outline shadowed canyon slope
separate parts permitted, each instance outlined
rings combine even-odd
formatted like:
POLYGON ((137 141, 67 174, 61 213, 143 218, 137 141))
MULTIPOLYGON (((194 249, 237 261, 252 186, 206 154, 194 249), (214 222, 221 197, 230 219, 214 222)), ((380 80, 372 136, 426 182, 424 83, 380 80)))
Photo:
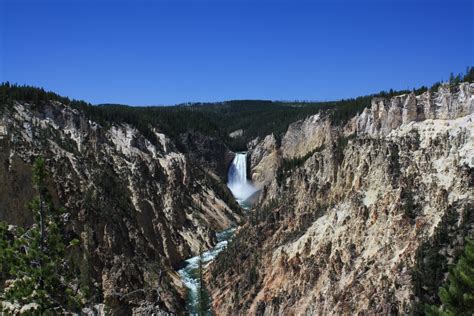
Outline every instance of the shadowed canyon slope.
MULTIPOLYGON (((175 270, 185 259, 215 244, 215 232, 236 224, 241 220, 241 211, 218 175, 220 168, 200 160, 200 152, 196 149, 191 157, 181 152, 167 136, 154 130, 154 138, 146 137, 130 124, 112 124, 106 127, 93 122, 82 112, 56 101, 50 101, 39 105, 13 101, 12 105, 4 109, 0 121, 2 131, 0 176, 2 183, 0 194, 0 219, 15 225, 31 224, 33 220, 25 205, 35 193, 31 183, 31 165, 37 155, 45 157, 50 175, 49 186, 55 202, 65 208, 69 226, 69 233, 80 239, 80 250, 71 256, 75 257, 77 275, 90 286, 90 303, 106 303, 111 313, 120 314, 167 311, 180 313, 183 309, 182 284, 175 270)), ((213 139, 202 136, 199 141, 219 149, 214 151, 217 161, 225 161, 232 153, 213 139)))

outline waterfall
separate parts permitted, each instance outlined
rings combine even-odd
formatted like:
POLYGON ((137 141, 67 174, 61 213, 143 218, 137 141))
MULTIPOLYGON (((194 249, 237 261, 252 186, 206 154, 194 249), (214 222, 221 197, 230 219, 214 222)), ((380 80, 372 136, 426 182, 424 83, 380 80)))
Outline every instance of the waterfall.
MULTIPOLYGON (((199 314, 199 297, 198 295, 199 281, 198 271, 199 267, 199 259, 205 265, 212 261, 226 246, 233 235, 235 228, 230 228, 216 234, 218 243, 215 247, 203 253, 202 256, 196 256, 186 260, 186 266, 178 271, 180 277, 187 289, 186 302, 186 309, 188 314, 194 316, 199 314)), ((239 204, 245 209, 249 209, 250 205, 246 200, 258 190, 247 179, 247 157, 246 153, 237 153, 228 171, 228 186, 239 204)), ((210 310, 207 315, 212 315, 210 310)))
POLYGON ((237 153, 229 169, 228 176, 228 181, 227 185, 231 191, 238 202, 241 203, 248 199, 251 195, 257 191, 257 190, 251 183, 247 178, 247 157, 246 153, 237 153))

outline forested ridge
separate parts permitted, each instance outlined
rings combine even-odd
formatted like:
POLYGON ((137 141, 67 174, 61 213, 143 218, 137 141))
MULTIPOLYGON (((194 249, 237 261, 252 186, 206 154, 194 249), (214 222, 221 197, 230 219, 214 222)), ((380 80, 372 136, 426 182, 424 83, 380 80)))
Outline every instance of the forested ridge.
MULTIPOLYGON (((373 97, 388 97, 412 92, 419 94, 428 90, 436 90, 441 83, 437 82, 429 88, 424 86, 417 89, 396 91, 392 89, 374 94, 353 98, 334 101, 280 101, 258 100, 236 100, 213 103, 189 103, 172 106, 157 106, 135 107, 117 104, 110 104, 92 105, 84 101, 73 100, 43 89, 30 86, 21 86, 5 82, 0 85, 0 112, 14 100, 27 102, 38 105, 46 101, 57 101, 81 110, 91 119, 102 125, 106 126, 112 123, 127 123, 133 125, 152 141, 156 138, 151 128, 156 128, 170 137, 180 146, 179 135, 188 131, 192 131, 219 138, 231 149, 235 151, 246 150, 246 146, 252 139, 274 133, 278 141, 287 129, 289 124, 317 113, 324 112, 330 115, 335 124, 342 124, 368 106, 373 97), (229 137, 229 133, 242 129, 242 135, 235 138, 229 137)), ((465 74, 451 75, 449 82, 454 88, 461 81, 474 82, 474 67, 468 67, 465 74)))

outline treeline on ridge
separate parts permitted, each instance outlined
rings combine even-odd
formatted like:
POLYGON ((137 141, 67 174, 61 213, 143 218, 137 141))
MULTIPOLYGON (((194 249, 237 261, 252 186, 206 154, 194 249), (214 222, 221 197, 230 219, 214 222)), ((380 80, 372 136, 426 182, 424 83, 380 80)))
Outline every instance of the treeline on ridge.
MULTIPOLYGON (((214 103, 190 103, 173 106, 158 106, 136 107, 114 104, 92 105, 83 101, 73 100, 43 89, 29 86, 21 86, 5 82, 0 85, 0 111, 12 104, 14 100, 27 102, 38 106, 47 101, 57 101, 83 111, 88 118, 106 127, 113 123, 126 123, 132 125, 144 134, 152 142, 157 140, 151 129, 155 128, 172 138, 180 146, 180 134, 192 131, 220 139, 231 149, 235 151, 246 150, 246 146, 252 139, 274 133, 278 141, 291 123, 323 111, 330 116, 335 124, 343 124, 352 117, 370 105, 371 99, 375 97, 390 97, 401 94, 413 92, 419 94, 429 90, 437 90, 441 83, 437 82, 431 88, 423 87, 414 90, 382 91, 376 94, 335 101, 319 101, 315 102, 251 100, 239 100, 214 103), (243 132, 241 136, 234 138, 229 137, 229 133, 241 129, 243 132)), ((451 75, 449 82, 452 87, 463 81, 474 82, 474 67, 468 67, 465 74, 451 75)))

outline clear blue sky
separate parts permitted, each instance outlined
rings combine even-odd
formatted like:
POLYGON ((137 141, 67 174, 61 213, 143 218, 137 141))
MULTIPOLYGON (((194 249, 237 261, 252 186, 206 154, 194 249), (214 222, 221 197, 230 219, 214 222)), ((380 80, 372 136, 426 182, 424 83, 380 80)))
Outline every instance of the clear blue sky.
POLYGON ((71 0, 55 1, 0 0, 0 80, 40 86, 67 96, 95 103, 111 102, 135 105, 156 104, 172 104, 190 101, 215 101, 233 99, 322 100, 352 97, 391 88, 402 89, 426 85, 448 77, 451 72, 464 72, 466 67, 474 64, 474 1, 422 1, 375 1, 312 1, 290 0, 152 1, 71 0))

